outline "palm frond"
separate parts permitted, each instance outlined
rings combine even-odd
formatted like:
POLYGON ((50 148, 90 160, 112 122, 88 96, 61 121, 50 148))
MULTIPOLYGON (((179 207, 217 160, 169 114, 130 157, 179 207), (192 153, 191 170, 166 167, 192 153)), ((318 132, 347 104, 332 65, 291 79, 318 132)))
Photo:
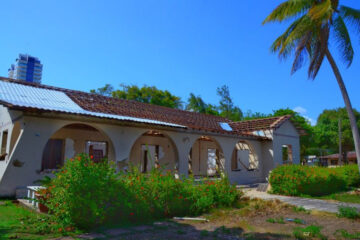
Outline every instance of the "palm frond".
POLYGON ((312 36, 312 45, 310 48, 310 53, 309 53, 311 61, 310 60, 310 65, 308 71, 308 77, 311 79, 315 79, 320 69, 322 64, 325 57, 326 52, 328 44, 329 34, 329 25, 326 25, 323 27, 317 32, 312 36))
POLYGON ((360 10, 359 10, 344 6, 341 6, 340 9, 340 14, 346 22, 347 22, 353 25, 357 30, 358 34, 360 34, 360 10))
POLYGON ((305 59, 305 55, 307 54, 308 48, 307 48, 309 45, 311 40, 311 36, 312 36, 311 32, 308 32, 307 34, 302 37, 297 45, 295 53, 295 56, 291 71, 291 74, 293 74, 303 66, 305 59))
POLYGON ((308 71, 308 77, 311 79, 315 79, 319 71, 322 64, 323 60, 325 56, 325 52, 322 52, 321 49, 321 45, 318 41, 313 48, 312 50, 311 59, 308 71))
POLYGON ((349 66, 346 67, 349 67, 352 63, 354 55, 354 51, 352 45, 349 33, 347 28, 343 19, 339 14, 335 19, 333 23, 333 27, 334 37, 336 41, 340 52, 344 62, 349 66))
POLYGON ((263 21, 262 25, 263 24, 276 21, 281 22, 292 17, 295 17, 305 13, 313 4, 316 0, 289 0, 281 4, 271 12, 271 14, 263 21))
POLYGON ((281 59, 285 59, 294 52, 295 48, 296 48, 296 44, 304 34, 305 31, 303 31, 305 26, 307 26, 308 25, 304 24, 304 19, 308 17, 304 16, 303 16, 302 17, 294 21, 281 36, 277 38, 274 42, 271 47, 271 51, 274 52, 278 52, 280 60, 281 59))
MULTIPOLYGON (((314 30, 314 24, 310 18, 306 15, 304 15, 304 16, 300 18, 298 23, 292 30, 288 35, 283 44, 283 47, 290 46, 296 47, 296 44, 306 35, 314 30)), ((286 48, 284 48, 280 50, 280 54, 284 49, 286 48)))
POLYGON ((332 1, 330 0, 325 0, 321 2, 321 3, 313 5, 309 10, 308 13, 308 15, 314 22, 321 23, 330 19, 334 11, 333 8, 332 1))

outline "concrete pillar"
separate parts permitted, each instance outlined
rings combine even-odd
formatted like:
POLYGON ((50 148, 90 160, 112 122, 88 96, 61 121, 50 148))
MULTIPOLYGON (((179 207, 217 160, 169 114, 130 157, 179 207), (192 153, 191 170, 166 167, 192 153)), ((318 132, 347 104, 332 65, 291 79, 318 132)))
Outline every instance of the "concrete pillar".
POLYGON ((188 157, 193 144, 200 136, 198 135, 187 134, 185 133, 181 133, 167 132, 168 136, 172 139, 177 149, 178 155, 178 164, 179 172, 180 176, 188 177, 188 167, 189 169, 188 157))
POLYGON ((231 161, 233 152, 237 142, 240 140, 233 138, 222 137, 216 136, 217 137, 213 137, 217 142, 220 145, 221 149, 223 152, 225 160, 225 168, 224 170, 230 179, 231 177, 231 161))
POLYGON ((121 127, 113 125, 97 125, 98 129, 101 129, 105 135, 106 134, 109 137, 112 142, 114 149, 116 162, 121 162, 128 161, 130 157, 131 150, 137 139, 143 134, 149 130, 150 129, 133 128, 125 127, 121 127))

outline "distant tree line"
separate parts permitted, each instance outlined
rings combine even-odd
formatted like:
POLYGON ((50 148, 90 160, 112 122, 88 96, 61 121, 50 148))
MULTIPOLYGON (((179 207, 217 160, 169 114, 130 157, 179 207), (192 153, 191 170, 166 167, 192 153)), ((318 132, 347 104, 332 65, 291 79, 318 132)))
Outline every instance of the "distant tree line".
MULTIPOLYGON (((180 97, 174 95, 166 90, 161 90, 153 86, 141 86, 121 84, 119 89, 115 89, 111 84, 106 84, 105 86, 97 89, 90 90, 91 93, 122 99, 133 100, 151 104, 201 113, 225 117, 233 121, 238 121, 255 119, 286 115, 292 115, 292 120, 296 125, 304 130, 306 134, 300 137, 301 153, 301 157, 308 155, 319 155, 337 153, 339 148, 339 119, 341 119, 342 145, 344 156, 346 152, 354 150, 354 143, 351 130, 350 123, 347 112, 345 108, 341 108, 323 111, 318 118, 315 126, 311 125, 310 121, 291 109, 287 108, 278 109, 269 114, 262 113, 249 110, 245 113, 238 106, 234 104, 230 93, 229 87, 225 85, 218 87, 216 91, 219 101, 217 105, 207 103, 198 95, 191 93, 185 103, 180 97)), ((360 127, 360 113, 354 109, 358 127, 360 127)))

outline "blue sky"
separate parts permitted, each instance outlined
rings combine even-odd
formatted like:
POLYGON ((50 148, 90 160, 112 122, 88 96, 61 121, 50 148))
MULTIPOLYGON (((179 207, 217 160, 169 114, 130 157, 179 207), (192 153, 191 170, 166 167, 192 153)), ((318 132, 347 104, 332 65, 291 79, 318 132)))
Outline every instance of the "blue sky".
MULTIPOLYGON (((107 83, 117 86, 121 83, 144 85, 154 85, 161 89, 166 89, 186 100, 191 92, 201 96, 207 102, 217 104, 216 88, 224 84, 228 85, 235 103, 245 112, 250 109, 254 112, 270 113, 274 109, 286 107, 296 109, 314 121, 323 110, 344 106, 335 78, 326 60, 315 82, 307 79, 305 68, 294 75, 290 75, 291 60, 284 62, 279 61, 276 55, 270 54, 269 47, 272 42, 285 28, 287 24, 273 24, 262 26, 261 21, 283 0, 260 0, 256 1, 234 0, 221 1, 209 0, 134 0, 122 1, 118 0, 86 1, 73 0, 51 1, 47 0, 19 1, 3 0, 0 4, 2 11, 0 17, 0 76, 7 76, 7 70, 19 53, 26 53, 39 57, 44 65, 43 82, 45 84, 86 91, 100 87, 107 83)), ((348 70, 341 62, 333 46, 332 50, 337 59, 354 107, 360 109, 359 79, 360 73, 360 36, 351 35, 356 54, 353 64, 348 70)), ((340 0, 341 4, 360 9, 360 0, 340 0)))

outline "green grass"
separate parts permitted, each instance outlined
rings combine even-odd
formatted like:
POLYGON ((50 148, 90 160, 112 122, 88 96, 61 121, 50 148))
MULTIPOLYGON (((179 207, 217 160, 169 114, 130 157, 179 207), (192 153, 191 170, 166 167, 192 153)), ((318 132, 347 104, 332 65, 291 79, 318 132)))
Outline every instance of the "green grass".
POLYGON ((275 218, 268 218, 266 221, 270 223, 274 223, 285 224, 285 222, 283 218, 273 219, 275 218))
POLYGON ((293 222, 297 224, 304 224, 304 221, 300 219, 296 218, 295 218, 293 222))
POLYGON ((360 218, 360 211, 357 210, 357 208, 351 207, 340 206, 338 209, 339 213, 338 214, 339 217, 342 217, 352 219, 356 219, 360 218))
POLYGON ((12 239, 12 238, 28 240, 41 239, 46 239, 54 237, 59 237, 61 234, 56 234, 44 233, 48 230, 43 229, 44 224, 40 224, 43 222, 47 225, 49 224, 46 221, 46 216, 27 209, 23 207, 17 205, 13 203, 9 200, 0 200, 0 239, 12 239))
POLYGON ((356 203, 360 204, 360 195, 347 193, 346 192, 344 193, 337 193, 323 196, 315 197, 309 196, 307 195, 302 197, 311 198, 327 200, 334 200, 342 202, 352 203, 356 203))
POLYGON ((360 232, 352 234, 348 233, 346 230, 342 229, 338 230, 333 234, 336 235, 339 237, 342 237, 344 239, 360 239, 360 232))
POLYGON ((300 206, 293 206, 292 208, 294 212, 301 212, 308 213, 309 215, 310 211, 305 209, 304 207, 300 206))
POLYGON ((293 234, 296 239, 326 239, 326 238, 321 232, 322 227, 321 226, 311 225, 306 227, 301 228, 301 227, 294 228, 293 234))
POLYGON ((351 194, 347 193, 340 193, 338 194, 333 194, 326 196, 322 197, 322 199, 335 200, 343 202, 354 203, 359 203, 360 205, 360 195, 351 194))

